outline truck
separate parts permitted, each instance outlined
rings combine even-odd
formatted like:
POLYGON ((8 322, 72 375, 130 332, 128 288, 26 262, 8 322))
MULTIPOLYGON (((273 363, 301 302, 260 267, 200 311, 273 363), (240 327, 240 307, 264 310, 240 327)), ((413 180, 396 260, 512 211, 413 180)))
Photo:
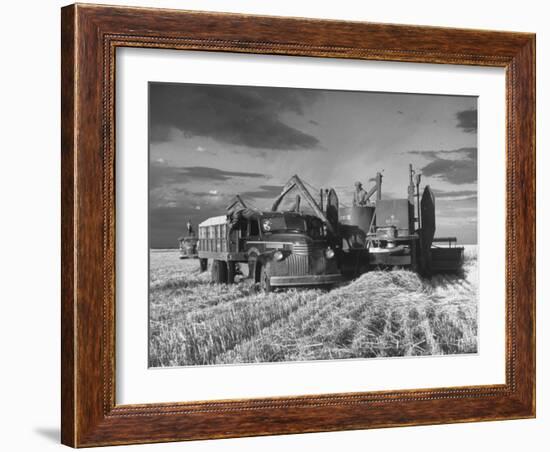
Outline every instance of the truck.
POLYGON ((178 238, 178 244, 180 255, 180 259, 196 258, 198 256, 197 247, 198 243, 198 239, 193 233, 192 235, 184 236, 178 238))
POLYGON ((330 287, 342 281, 335 249, 335 238, 330 226, 328 227, 318 215, 311 215, 299 212, 299 207, 292 211, 278 211, 280 200, 297 184, 301 185, 300 190, 304 189, 301 181, 292 179, 275 202, 271 210, 264 211, 248 207, 240 197, 236 196, 236 201, 228 206, 226 215, 212 217, 199 224, 199 239, 198 252, 201 271, 206 271, 209 259, 211 263, 211 276, 213 282, 231 284, 235 282, 235 277, 240 270, 239 264, 248 265, 248 277, 258 284, 262 291, 269 292, 277 288, 304 287, 330 287))

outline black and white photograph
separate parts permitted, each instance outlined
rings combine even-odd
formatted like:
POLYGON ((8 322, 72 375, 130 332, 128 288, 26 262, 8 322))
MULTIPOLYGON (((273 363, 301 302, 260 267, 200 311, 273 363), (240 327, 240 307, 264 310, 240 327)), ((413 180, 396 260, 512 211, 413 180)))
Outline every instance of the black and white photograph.
POLYGON ((186 0, 32 1, 3 3, 2 140, 2 344, 2 450, 9 452, 53 452, 85 448, 145 452, 365 452, 469 452, 547 452, 550 427, 550 337, 544 325, 550 320, 550 266, 547 256, 550 245, 550 127, 550 30, 546 2, 465 1, 446 9, 436 0, 417 2, 186 0))
POLYGON ((150 82, 149 87, 149 208, 149 367, 166 367, 475 354, 478 349, 478 97, 470 96, 150 82))

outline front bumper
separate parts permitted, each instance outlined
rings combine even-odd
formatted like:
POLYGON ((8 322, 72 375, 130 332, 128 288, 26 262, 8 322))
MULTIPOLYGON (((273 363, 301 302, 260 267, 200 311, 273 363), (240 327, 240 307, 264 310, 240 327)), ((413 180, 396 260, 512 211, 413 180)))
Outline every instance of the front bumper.
POLYGON ((270 276, 270 282, 271 286, 276 287, 283 286, 288 287, 329 285, 341 282, 343 279, 341 274, 329 274, 327 275, 314 275, 292 276, 270 276))

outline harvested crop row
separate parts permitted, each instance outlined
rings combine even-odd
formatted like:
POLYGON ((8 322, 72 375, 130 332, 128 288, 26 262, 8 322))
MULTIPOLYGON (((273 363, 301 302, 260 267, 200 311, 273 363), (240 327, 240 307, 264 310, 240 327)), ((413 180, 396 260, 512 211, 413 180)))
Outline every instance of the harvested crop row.
POLYGON ((475 250, 467 250, 463 275, 439 275, 427 280, 407 271, 371 272, 344 286, 326 293, 312 290, 284 291, 267 295, 259 294, 247 280, 234 285, 210 284, 208 273, 199 273, 197 260, 179 261, 176 256, 151 256, 152 271, 150 301, 150 366, 201 365, 219 363, 262 362, 467 353, 477 351, 477 262, 475 250))
POLYGON ((364 275, 350 285, 333 291, 320 297, 317 301, 295 312, 284 322, 278 322, 225 355, 219 357, 219 362, 252 362, 375 357, 444 354, 453 353, 469 353, 477 351, 477 308, 475 287, 465 283, 462 278, 451 277, 446 288, 434 290, 431 282, 420 278, 416 274, 405 271, 373 272, 364 275), (316 310, 317 305, 325 305, 331 309, 330 315, 323 309, 316 310))
POLYGON ((304 292, 292 292, 284 294, 257 295, 229 304, 218 305, 210 309, 204 309, 181 316, 175 321, 164 321, 154 325, 150 340, 150 366, 167 366, 202 365, 215 363, 217 355, 232 349, 238 344, 256 335, 263 329, 276 322, 286 318, 299 307, 318 295, 314 290, 304 292))

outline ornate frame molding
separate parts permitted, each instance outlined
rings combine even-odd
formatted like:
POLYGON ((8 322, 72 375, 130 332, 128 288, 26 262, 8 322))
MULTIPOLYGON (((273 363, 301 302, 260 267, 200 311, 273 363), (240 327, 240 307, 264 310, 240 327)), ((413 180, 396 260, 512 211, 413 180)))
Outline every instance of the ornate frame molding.
POLYGON ((532 34, 254 16, 84 5, 77 4, 62 8, 62 442, 73 447, 352 429, 533 417, 535 413, 535 39, 532 34), (506 383, 501 385, 234 400, 121 406, 115 404, 115 134, 115 68, 117 47, 142 47, 187 50, 272 54, 502 67, 506 68, 507 145, 506 257, 506 383))

